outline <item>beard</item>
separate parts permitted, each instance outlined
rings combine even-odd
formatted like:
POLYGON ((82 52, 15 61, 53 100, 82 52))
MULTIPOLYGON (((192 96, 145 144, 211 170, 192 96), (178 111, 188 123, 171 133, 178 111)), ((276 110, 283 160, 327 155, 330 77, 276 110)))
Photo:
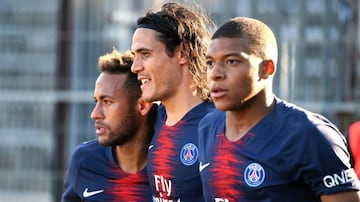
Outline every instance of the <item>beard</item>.
POLYGON ((99 143, 104 146, 120 146, 125 144, 130 141, 135 137, 137 132, 139 128, 137 122, 138 124, 137 114, 133 113, 129 113, 122 119, 124 120, 120 121, 116 128, 112 130, 108 128, 109 132, 107 136, 102 139, 99 139, 99 143))

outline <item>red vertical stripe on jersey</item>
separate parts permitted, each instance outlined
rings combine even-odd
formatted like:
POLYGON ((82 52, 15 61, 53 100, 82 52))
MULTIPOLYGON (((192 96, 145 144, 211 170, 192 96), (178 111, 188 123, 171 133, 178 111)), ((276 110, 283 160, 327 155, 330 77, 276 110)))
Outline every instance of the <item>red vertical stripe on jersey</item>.
POLYGON ((148 182, 147 176, 143 172, 134 174, 126 174, 122 172, 124 171, 122 171, 118 170, 113 172, 121 172, 123 173, 118 175, 125 175, 121 179, 113 180, 112 181, 112 183, 116 184, 114 186, 110 188, 111 192, 114 196, 114 201, 145 201, 149 199, 147 199, 142 198, 144 194, 144 192, 148 192, 150 188, 148 182))
MULTIPOLYGON (((166 179, 170 179, 174 178, 175 174, 175 168, 176 168, 174 160, 178 157, 178 153, 176 150, 177 146, 176 143, 178 138, 177 134, 178 129, 182 125, 180 121, 175 127, 171 126, 163 126, 156 141, 158 142, 155 144, 159 146, 154 150, 152 162, 154 171, 153 172, 164 177, 166 179)), ((166 199, 167 193, 163 192, 161 197, 166 199)), ((172 186, 171 192, 174 193, 175 191, 172 186)))
POLYGON ((241 162, 236 154, 236 149, 240 146, 239 143, 231 142, 227 140, 223 133, 220 137, 215 149, 216 153, 214 158, 214 162, 210 170, 213 176, 212 177, 213 180, 212 185, 213 189, 212 191, 216 197, 229 199, 231 201, 237 201, 243 194, 241 191, 236 189, 236 185, 243 182, 239 182, 239 179, 242 179, 243 176, 241 168, 241 162))

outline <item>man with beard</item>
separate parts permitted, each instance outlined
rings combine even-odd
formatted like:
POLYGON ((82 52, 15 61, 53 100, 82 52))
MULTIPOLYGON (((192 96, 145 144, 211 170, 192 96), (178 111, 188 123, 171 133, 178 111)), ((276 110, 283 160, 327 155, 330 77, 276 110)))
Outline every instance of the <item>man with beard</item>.
POLYGON ((148 180, 146 173, 147 153, 150 141, 153 133, 153 126, 157 109, 156 105, 142 100, 141 96, 140 83, 137 79, 137 75, 131 72, 131 66, 133 61, 133 57, 129 51, 122 55, 114 49, 113 52, 100 57, 98 65, 100 74, 97 79, 95 86, 94 94, 95 106, 91 114, 91 118, 95 121, 96 134, 98 135, 98 139, 83 143, 78 146, 72 154, 65 181, 65 190, 62 197, 62 202, 89 201, 151 201, 151 193, 148 180))
POLYGON ((198 202, 204 202, 199 171, 199 158, 197 125, 206 114, 214 109, 213 104, 209 102, 209 93, 206 80, 206 65, 205 56, 211 33, 209 28, 213 24, 204 9, 194 3, 187 5, 176 3, 164 3, 159 11, 149 11, 143 16, 138 19, 136 29, 133 35, 131 49, 134 53, 134 62, 132 66, 132 71, 138 74, 138 79, 142 81, 141 87, 143 99, 147 101, 160 101, 154 136, 149 147, 147 171, 155 202, 165 201, 198 202))

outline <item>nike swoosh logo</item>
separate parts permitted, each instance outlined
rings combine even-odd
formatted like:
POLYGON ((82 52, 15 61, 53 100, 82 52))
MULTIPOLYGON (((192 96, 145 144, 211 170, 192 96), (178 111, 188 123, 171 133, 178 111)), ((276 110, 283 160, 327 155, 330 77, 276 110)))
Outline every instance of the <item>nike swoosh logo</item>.
POLYGON ((149 150, 153 148, 154 146, 155 145, 150 145, 148 149, 149 150))
POLYGON ((83 193, 83 197, 86 197, 84 198, 88 197, 98 194, 104 191, 105 190, 100 190, 92 191, 88 192, 88 188, 86 188, 83 193))
POLYGON ((199 170, 200 172, 210 165, 210 163, 206 163, 204 164, 201 162, 200 161, 199 170))

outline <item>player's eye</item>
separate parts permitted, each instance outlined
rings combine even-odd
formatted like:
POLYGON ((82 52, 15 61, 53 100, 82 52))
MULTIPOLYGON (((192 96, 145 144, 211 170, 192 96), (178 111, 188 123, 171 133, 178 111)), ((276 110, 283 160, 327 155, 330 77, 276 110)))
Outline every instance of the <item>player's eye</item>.
POLYGON ((211 60, 207 60, 206 62, 206 66, 209 68, 211 68, 213 65, 213 61, 211 60))
POLYGON ((234 59, 230 59, 225 62, 230 65, 235 65, 239 63, 241 61, 234 59))
POLYGON ((104 104, 109 105, 111 105, 113 102, 109 100, 104 100, 104 104))

